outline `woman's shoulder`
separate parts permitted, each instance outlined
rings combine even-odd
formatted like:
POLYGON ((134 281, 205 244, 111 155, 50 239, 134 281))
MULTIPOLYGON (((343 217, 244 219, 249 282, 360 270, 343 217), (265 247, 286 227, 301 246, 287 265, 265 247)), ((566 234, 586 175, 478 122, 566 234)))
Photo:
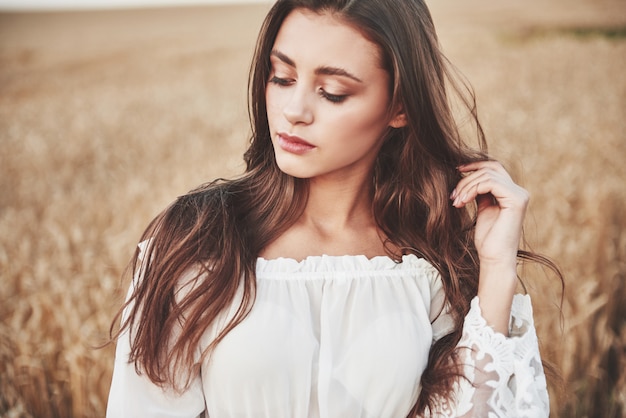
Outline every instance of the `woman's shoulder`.
POLYGON ((164 222, 170 225, 185 227, 191 227, 201 220, 204 222, 212 220, 218 221, 222 218, 227 218, 239 211, 237 201, 245 191, 235 181, 231 180, 218 179, 209 183, 205 183, 186 193, 177 197, 157 218, 161 223, 164 222))
POLYGON ((236 201, 233 182, 220 179, 200 186, 183 195, 177 197, 174 201, 152 220, 141 237, 137 255, 138 260, 147 259, 151 262, 156 259, 176 257, 181 254, 185 254, 196 261, 212 254, 218 253, 220 244, 223 240, 225 232, 235 233, 238 223, 236 217, 238 205, 236 201))
POLYGON ((235 180, 226 180, 221 178, 210 182, 202 184, 184 194, 177 197, 174 201, 171 206, 178 209, 199 208, 203 208, 210 209, 228 202, 234 198, 239 192, 240 188, 235 180))

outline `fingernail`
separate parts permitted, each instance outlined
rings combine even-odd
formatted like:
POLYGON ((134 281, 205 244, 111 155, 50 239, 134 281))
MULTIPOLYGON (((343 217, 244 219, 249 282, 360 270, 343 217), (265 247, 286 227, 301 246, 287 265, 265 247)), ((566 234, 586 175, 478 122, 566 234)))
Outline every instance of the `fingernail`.
POLYGON ((454 189, 451 193, 449 198, 452 199, 454 199, 456 196, 456 189, 454 189))

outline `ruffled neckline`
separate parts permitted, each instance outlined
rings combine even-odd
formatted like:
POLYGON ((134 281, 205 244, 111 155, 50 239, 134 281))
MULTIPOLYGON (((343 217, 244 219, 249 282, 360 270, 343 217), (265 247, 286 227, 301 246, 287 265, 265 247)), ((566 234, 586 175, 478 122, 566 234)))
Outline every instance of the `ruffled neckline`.
POLYGON ((309 256, 302 260, 298 260, 291 258, 280 257, 273 259, 267 259, 260 257, 257 259, 256 270, 257 276, 280 273, 286 273, 293 274, 297 273, 358 272, 373 272, 397 270, 401 271, 418 267, 433 268, 425 259, 420 258, 413 254, 403 255, 401 261, 397 262, 388 256, 376 256, 369 258, 364 255, 353 255, 333 256, 327 255, 309 256))

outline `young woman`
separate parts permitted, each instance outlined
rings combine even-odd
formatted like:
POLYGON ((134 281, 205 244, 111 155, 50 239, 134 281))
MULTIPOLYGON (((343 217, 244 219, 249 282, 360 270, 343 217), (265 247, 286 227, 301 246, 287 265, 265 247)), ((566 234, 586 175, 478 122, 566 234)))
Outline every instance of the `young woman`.
POLYGON ((540 417, 549 415, 548 398, 528 296, 515 295, 517 261, 534 255, 517 251, 529 194, 513 182, 500 164, 464 145, 450 110, 448 94, 456 92, 438 45, 429 11, 421 0, 278 0, 268 14, 259 37, 250 78, 253 137, 245 157, 248 169, 239 179, 209 183, 179 198, 148 226, 134 261, 134 278, 123 314, 108 409, 108 416, 221 417, 540 417))

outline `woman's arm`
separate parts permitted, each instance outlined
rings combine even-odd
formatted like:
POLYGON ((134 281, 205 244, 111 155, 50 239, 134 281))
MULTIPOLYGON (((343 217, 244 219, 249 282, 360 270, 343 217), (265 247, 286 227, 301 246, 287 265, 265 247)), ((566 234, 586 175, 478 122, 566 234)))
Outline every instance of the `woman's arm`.
POLYGON ((478 212, 475 233, 475 243, 480 263, 478 294, 482 315, 488 324, 497 332, 507 335, 511 305, 517 282, 516 268, 517 264, 517 253, 522 233, 522 228, 529 197, 528 192, 513 182, 511 178, 501 164, 495 161, 481 161, 459 167, 459 171, 466 175, 457 185, 450 197, 455 207, 459 208, 476 199, 478 212))
POLYGON ((459 172, 466 174, 450 196, 454 207, 461 208, 476 199, 478 212, 475 234, 475 242, 480 262, 478 294, 471 302, 470 310, 465 319, 462 336, 457 348, 464 378, 456 383, 453 404, 443 404, 440 411, 435 411, 430 415, 454 418, 497 417, 507 418, 516 417, 536 418, 549 416, 549 402, 545 377, 540 356, 529 296, 514 295, 517 282, 516 270, 517 252, 522 232, 522 226, 528 202, 528 193, 513 182, 509 175, 499 163, 494 161, 482 161, 459 167, 459 172))
MULTIPOLYGON (((205 408, 205 403, 201 379, 199 375, 194 377, 189 386, 184 392, 178 392, 166 385, 162 387, 152 382, 145 373, 138 373, 134 362, 129 362, 130 349, 132 338, 132 327, 129 327, 118 337, 113 375, 109 395, 106 416, 112 418, 150 417, 171 418, 195 418, 203 415, 205 408)), ((133 294, 136 282, 141 280, 144 265, 149 262, 145 258, 149 244, 149 240, 139 243, 138 269, 134 276, 127 295, 128 300, 133 294)), ((132 309, 132 305, 128 305, 125 309, 122 316, 122 324, 126 321, 128 314, 132 309)), ((181 281, 185 283, 184 277, 181 281)), ((173 331, 177 332, 179 328, 173 331)))
POLYGON ((193 418, 201 416, 205 409, 205 404, 201 380, 199 376, 193 379, 189 388, 182 393, 178 393, 171 389, 154 384, 145 374, 138 374, 133 363, 128 363, 128 356, 130 352, 130 339, 127 331, 118 338, 115 361, 112 381, 108 401, 106 416, 112 418, 156 417, 169 418, 193 418))

